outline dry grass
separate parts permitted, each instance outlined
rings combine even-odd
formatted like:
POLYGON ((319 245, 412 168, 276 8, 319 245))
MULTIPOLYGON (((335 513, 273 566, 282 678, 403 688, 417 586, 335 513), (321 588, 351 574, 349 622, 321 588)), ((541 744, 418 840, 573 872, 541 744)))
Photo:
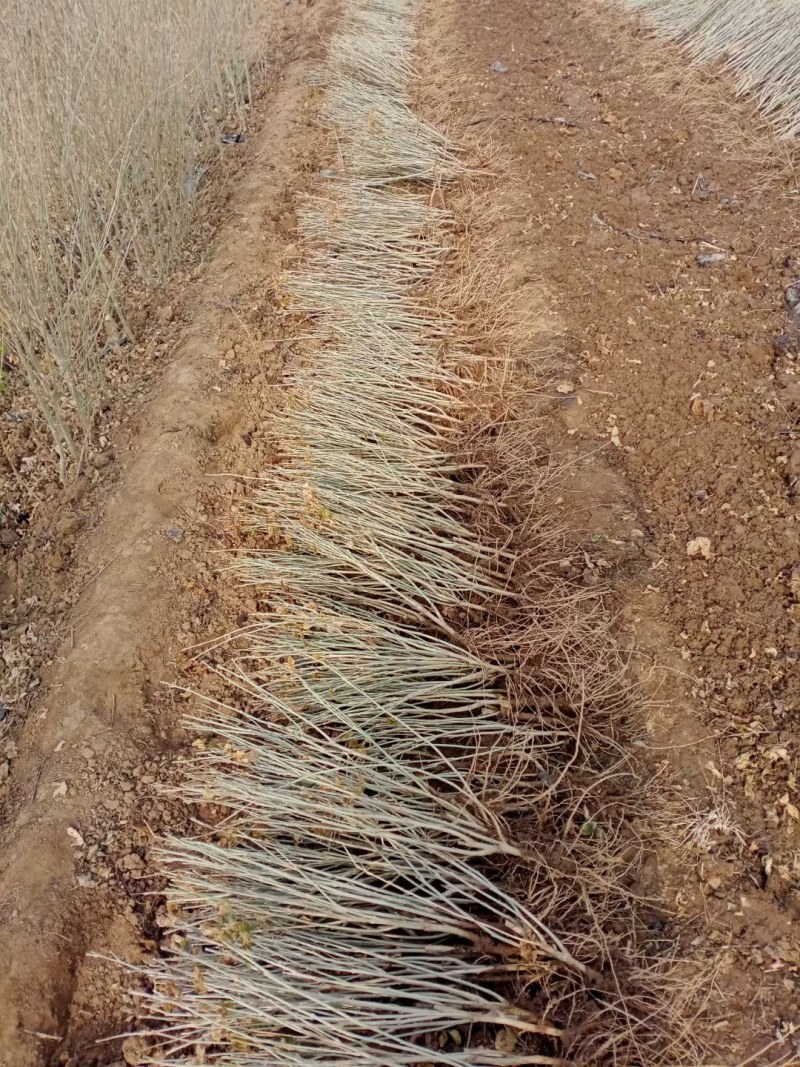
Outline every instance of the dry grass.
POLYGON ((163 281, 181 248, 209 148, 219 143, 220 122, 233 113, 245 120, 256 6, 253 0, 181 0, 167 4, 157 0, 3 0, 0 45, 0 337, 9 357, 21 367, 64 466, 77 461, 92 427, 105 347, 134 339, 125 313, 126 297, 163 281))

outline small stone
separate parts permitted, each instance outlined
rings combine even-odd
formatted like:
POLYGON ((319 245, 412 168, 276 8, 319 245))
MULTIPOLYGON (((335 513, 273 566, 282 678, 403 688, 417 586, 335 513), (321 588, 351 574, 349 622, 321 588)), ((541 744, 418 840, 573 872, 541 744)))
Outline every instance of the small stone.
POLYGON ((714 417, 715 411, 714 403, 706 398, 696 396, 692 401, 690 409, 692 414, 698 417, 702 417, 710 420, 714 417))
POLYGON ((136 853, 132 852, 120 858, 117 864, 118 868, 131 874, 140 874, 144 869, 144 864, 142 859, 136 853))
POLYGON ((67 500, 74 503, 82 499, 85 495, 87 490, 88 484, 85 477, 81 477, 67 489, 65 495, 67 500))
POLYGON ((177 543, 181 542, 184 537, 184 533, 182 529, 178 527, 172 527, 167 530, 166 534, 169 539, 177 543))
POLYGON ((109 465, 111 461, 111 455, 107 452, 102 453, 97 453, 92 456, 90 462, 95 469, 102 469, 109 465))
POLYGON ((687 544, 686 549, 687 556, 691 557, 695 557, 699 556, 706 560, 710 560, 713 555, 710 538, 701 536, 690 540, 687 544))
POLYGON ((772 346, 765 343, 760 343, 753 341, 749 341, 743 345, 742 350, 748 359, 755 364, 767 367, 771 365, 773 357, 772 346))
POLYGON ((10 548, 15 546, 18 543, 19 539, 15 531, 7 528, 0 531, 0 545, 6 548, 10 548))
POLYGON ((502 75, 507 73, 509 68, 506 64, 501 61, 497 60, 490 63, 490 68, 494 73, 502 75))
POLYGON ((568 395, 574 393, 576 388, 574 382, 570 380, 563 380, 557 384, 556 389, 557 392, 562 395, 568 395))
POLYGON ((708 501, 708 493, 705 489, 701 488, 694 491, 694 497, 697 501, 702 503, 708 501))
POLYGON ((795 330, 794 334, 788 332, 784 332, 775 337, 772 343, 775 356, 779 358, 787 358, 794 361, 800 349, 800 335, 795 330))
POLYGON ((52 794, 53 799, 59 799, 65 797, 68 791, 67 783, 63 781, 55 784, 52 794))
POLYGON ((174 310, 172 305, 164 305, 158 311, 156 317, 157 323, 162 326, 168 325, 172 320, 174 316, 174 310))

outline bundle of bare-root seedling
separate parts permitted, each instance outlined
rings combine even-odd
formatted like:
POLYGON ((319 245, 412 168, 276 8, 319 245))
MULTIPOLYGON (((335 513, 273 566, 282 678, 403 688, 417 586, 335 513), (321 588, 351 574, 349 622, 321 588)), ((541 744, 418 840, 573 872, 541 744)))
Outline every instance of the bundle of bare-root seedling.
POLYGON ((800 134, 800 23, 795 0, 634 0, 623 0, 625 6, 640 11, 654 30, 681 43, 695 62, 702 63, 722 63, 722 69, 731 74, 738 92, 754 99, 759 109, 774 125, 779 136, 790 142, 800 134))
POLYGON ((593 783, 627 775, 617 750, 599 758, 597 690, 583 701, 544 673, 537 690, 530 633, 532 576, 501 538, 480 539, 469 521, 480 509, 481 483, 463 442, 462 422, 475 411, 470 382, 485 372, 473 351, 452 341, 454 320, 426 297, 457 236, 440 189, 457 185, 467 171, 444 137, 409 107, 413 0, 354 0, 331 47, 324 111, 343 150, 342 175, 303 221, 311 252, 304 272, 288 280, 296 307, 309 317, 315 337, 293 380, 280 426, 285 458, 266 477, 252 509, 255 549, 241 556, 236 569, 261 595, 265 610, 231 640, 225 676, 239 690, 238 706, 202 701, 190 725, 199 735, 197 761, 183 794, 213 814, 193 840, 174 840, 166 848, 175 929, 169 954, 151 973, 147 1006, 155 1024, 150 1063, 332 1065, 666 1063, 675 1047, 669 1012, 642 964, 627 879, 635 861, 593 783), (520 665, 514 632, 529 649, 520 665))

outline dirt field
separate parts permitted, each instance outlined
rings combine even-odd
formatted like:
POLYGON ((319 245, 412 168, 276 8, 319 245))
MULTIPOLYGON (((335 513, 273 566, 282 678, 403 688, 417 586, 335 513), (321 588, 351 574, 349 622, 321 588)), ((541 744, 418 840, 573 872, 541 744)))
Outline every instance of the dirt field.
MULTIPOLYGON (((580 548, 562 562, 565 579, 611 586, 619 636, 648 701, 640 748, 652 778, 641 785, 664 811, 646 883, 666 909, 659 931, 689 960, 711 1063, 790 1063, 800 979, 800 803, 796 782, 800 573, 796 501, 800 490, 800 327, 786 302, 787 287, 800 279, 800 203, 791 171, 768 164, 766 135, 746 108, 720 101, 716 84, 697 82, 691 109, 670 49, 654 50, 627 23, 554 0, 456 0, 456 30, 436 46, 451 70, 451 133, 479 130, 509 164, 500 184, 504 222, 497 237, 523 296, 548 309, 549 344, 558 361, 542 435, 552 456, 570 461, 559 506, 580 548)), ((6 691, 13 697, 0 722, 0 907, 9 962, 0 975, 0 1066, 123 1063, 120 1041, 97 1042, 128 1029, 135 1013, 123 970, 91 953, 138 960, 158 941, 161 904, 150 852, 160 834, 184 828, 189 813, 156 791, 177 778, 188 744, 179 719, 192 698, 161 683, 194 681, 191 646, 232 629, 253 604, 219 569, 238 541, 237 510, 250 478, 271 461, 267 430, 291 344, 274 281, 293 259, 296 211, 334 161, 314 120, 310 71, 335 17, 334 4, 268 1, 270 74, 253 129, 210 192, 184 274, 142 316, 142 345, 113 371, 117 399, 108 405, 106 437, 81 478, 65 489, 29 470, 25 424, 6 406, 4 478, 31 503, 28 519, 4 537, 0 565, 6 691)))

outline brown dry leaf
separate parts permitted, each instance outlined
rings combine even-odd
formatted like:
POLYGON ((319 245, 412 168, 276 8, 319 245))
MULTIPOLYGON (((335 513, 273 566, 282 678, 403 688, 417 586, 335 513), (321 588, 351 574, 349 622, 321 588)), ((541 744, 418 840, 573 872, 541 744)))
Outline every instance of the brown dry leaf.
POLYGON ((771 764, 780 761, 788 763, 791 762, 787 748, 783 746, 774 746, 768 750, 767 755, 771 764))

